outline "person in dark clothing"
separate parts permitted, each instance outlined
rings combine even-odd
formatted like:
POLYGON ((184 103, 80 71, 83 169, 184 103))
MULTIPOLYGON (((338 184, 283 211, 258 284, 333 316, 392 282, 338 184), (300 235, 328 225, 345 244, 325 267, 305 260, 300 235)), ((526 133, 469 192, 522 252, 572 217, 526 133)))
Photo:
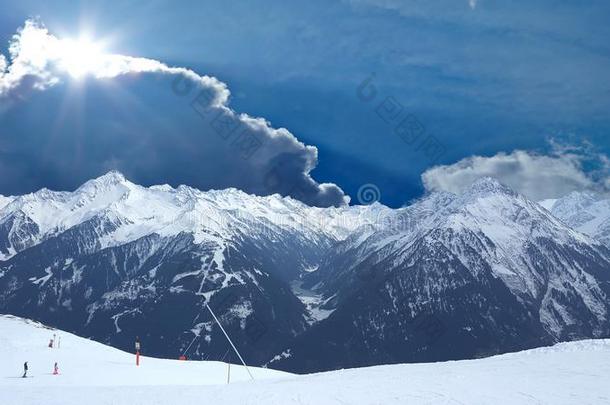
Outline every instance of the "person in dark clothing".
POLYGON ((26 378, 28 369, 28 363, 27 360, 24 364, 24 372, 22 378, 26 378))

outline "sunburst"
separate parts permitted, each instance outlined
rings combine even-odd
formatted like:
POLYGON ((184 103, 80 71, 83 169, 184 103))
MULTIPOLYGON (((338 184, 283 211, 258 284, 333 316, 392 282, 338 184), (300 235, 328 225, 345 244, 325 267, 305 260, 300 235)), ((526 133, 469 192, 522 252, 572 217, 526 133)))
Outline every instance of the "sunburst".
POLYGON ((69 74, 72 78, 79 79, 89 74, 94 74, 101 69, 107 56, 101 42, 96 42, 87 36, 83 36, 76 39, 62 39, 60 45, 58 59, 58 66, 69 74))

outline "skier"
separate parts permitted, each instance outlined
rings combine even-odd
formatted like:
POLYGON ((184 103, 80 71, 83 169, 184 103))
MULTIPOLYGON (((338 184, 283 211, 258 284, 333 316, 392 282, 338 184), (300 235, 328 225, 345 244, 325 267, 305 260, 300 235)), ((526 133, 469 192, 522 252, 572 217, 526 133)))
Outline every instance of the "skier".
POLYGON ((51 338, 48 345, 49 348, 53 348, 53 339, 51 338))
POLYGON ((28 363, 27 360, 24 364, 24 372, 22 378, 26 378, 28 369, 28 363))
POLYGON ((58 363, 56 361, 54 364, 53 375, 58 375, 59 373, 58 367, 58 363))

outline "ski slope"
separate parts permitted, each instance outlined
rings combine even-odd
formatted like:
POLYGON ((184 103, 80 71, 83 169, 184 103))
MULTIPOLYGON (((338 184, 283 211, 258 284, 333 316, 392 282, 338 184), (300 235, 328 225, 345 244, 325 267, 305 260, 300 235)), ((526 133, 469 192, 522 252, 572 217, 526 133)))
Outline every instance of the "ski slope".
POLYGON ((251 368, 256 380, 250 382, 243 367, 231 366, 231 384, 226 384, 227 365, 216 362, 185 362, 142 357, 140 367, 135 366, 133 354, 123 352, 71 334, 47 328, 37 323, 10 316, 0 316, 0 404, 61 404, 65 405, 88 404, 181 404, 202 403, 227 405, 260 404, 276 405, 305 404, 319 405, 414 404, 610 404, 610 340, 590 340, 559 344, 555 346, 475 360, 437 363, 382 366, 337 371, 301 376, 265 369, 251 368), (46 347, 54 333, 61 338, 61 347, 53 349, 46 347), (27 359, 30 367, 29 378, 20 378, 23 364, 27 359), (59 362, 60 376, 51 375, 54 361, 59 362))

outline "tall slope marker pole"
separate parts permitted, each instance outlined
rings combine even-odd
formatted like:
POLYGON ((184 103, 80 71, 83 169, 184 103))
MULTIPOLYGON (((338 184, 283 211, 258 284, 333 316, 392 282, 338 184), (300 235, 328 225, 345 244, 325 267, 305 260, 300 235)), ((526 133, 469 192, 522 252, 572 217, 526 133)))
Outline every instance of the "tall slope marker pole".
POLYGON ((219 326, 232 347, 235 352, 239 358, 249 375, 251 380, 254 380, 254 378, 248 367, 240 354, 227 333, 210 307, 206 301, 206 306, 216 322, 219 326))

